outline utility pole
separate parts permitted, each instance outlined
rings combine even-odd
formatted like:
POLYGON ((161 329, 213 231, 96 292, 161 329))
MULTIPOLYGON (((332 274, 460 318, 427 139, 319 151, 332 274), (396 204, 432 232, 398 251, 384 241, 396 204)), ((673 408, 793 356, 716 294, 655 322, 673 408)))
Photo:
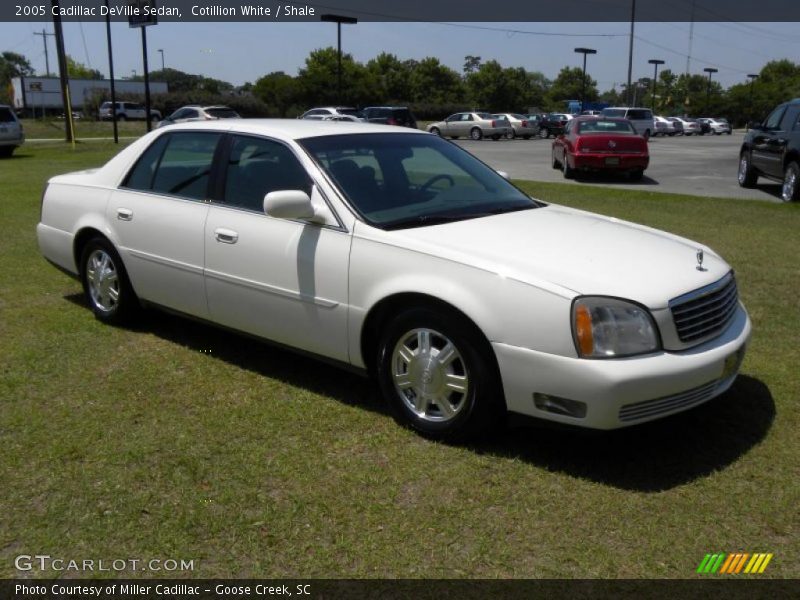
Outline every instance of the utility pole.
MULTIPOLYGON (((117 114, 116 105, 115 83, 112 46, 111 30, 109 10, 107 10, 106 19, 106 28, 109 66, 110 86, 112 109, 111 113, 112 115, 114 141, 117 145, 119 143, 117 114)), ((105 0, 105 5, 106 9, 109 8, 109 0, 105 0)))
POLYGON ((718 72, 718 68, 708 67, 703 70, 708 73, 707 89, 705 110, 707 114, 710 114, 710 100, 711 82, 712 74, 718 72))
POLYGON ((62 23, 60 13, 60 4, 59 0, 51 0, 51 13, 53 16, 55 37, 58 59, 61 91, 65 110, 65 140, 74 144, 75 139, 74 134, 74 127, 71 102, 69 88, 68 69, 63 36, 62 23))
POLYGON ((654 65, 654 73, 652 91, 651 112, 655 113, 655 107, 656 87, 658 66, 665 64, 665 61, 658 59, 652 59, 647 62, 654 65))
POLYGON ((162 74, 165 69, 165 58, 164 51, 165 50, 161 49, 156 50, 161 54, 162 74))
POLYGON ((630 106, 632 77, 633 50, 634 42, 635 17, 636 7, 636 0, 631 0, 631 19, 630 28, 629 51, 629 55, 627 79, 627 84, 626 93, 628 97, 629 106, 630 106))
POLYGON ((48 78, 50 77, 49 62, 49 58, 47 42, 47 36, 55 36, 55 34, 46 32, 44 28, 41 33, 37 32, 34 32, 34 35, 38 36, 42 36, 44 46, 44 50, 46 66, 46 74, 48 78))

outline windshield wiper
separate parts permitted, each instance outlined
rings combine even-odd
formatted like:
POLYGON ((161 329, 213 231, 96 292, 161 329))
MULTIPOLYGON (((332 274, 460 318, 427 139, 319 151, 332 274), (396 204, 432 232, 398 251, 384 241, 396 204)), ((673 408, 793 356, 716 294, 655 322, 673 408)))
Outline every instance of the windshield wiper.
POLYGON ((385 225, 385 229, 389 230, 410 228, 434 225, 472 219, 535 208, 535 205, 497 208, 492 210, 480 211, 472 213, 463 213, 432 215, 420 215, 391 222, 385 225))

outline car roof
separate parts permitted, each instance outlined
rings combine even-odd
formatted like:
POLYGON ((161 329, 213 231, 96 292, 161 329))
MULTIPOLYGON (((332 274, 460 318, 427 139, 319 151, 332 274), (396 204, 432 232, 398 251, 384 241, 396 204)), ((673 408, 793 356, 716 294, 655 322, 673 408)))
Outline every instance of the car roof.
POLYGON ((386 125, 368 124, 363 123, 294 119, 224 119, 226 120, 179 123, 162 130, 168 132, 187 130, 218 130, 237 133, 246 133, 271 136, 286 139, 301 139, 320 136, 333 135, 373 133, 431 135, 426 132, 386 125))
POLYGON ((380 108, 378 109, 408 109, 408 107, 406 106, 368 106, 361 110, 380 108))

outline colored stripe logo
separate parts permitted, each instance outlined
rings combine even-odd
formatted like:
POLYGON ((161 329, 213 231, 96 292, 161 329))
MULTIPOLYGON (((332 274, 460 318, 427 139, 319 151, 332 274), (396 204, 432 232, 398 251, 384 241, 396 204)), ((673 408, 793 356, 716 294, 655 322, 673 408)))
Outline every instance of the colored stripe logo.
POLYGON ((708 553, 703 559, 695 572, 705 574, 738 574, 742 573, 747 574, 759 574, 763 573, 774 555, 771 553, 756 553, 752 554, 746 553, 716 553, 712 554, 708 553))

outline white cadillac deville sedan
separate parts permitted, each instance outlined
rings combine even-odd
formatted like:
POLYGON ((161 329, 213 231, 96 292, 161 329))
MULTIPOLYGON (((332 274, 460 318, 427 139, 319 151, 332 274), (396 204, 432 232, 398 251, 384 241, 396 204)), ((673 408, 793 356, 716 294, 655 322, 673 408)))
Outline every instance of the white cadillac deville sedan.
POLYGON ((127 147, 102 168, 54 177, 46 187, 37 234, 42 254, 55 265, 81 279, 88 303, 99 320, 121 323, 143 306, 161 307, 256 336, 374 374, 399 420, 428 436, 441 439, 467 438, 500 422, 507 411, 595 429, 611 429, 653 420, 700 404, 726 391, 735 379, 751 329, 731 267, 709 248, 676 236, 614 219, 533 200, 469 153, 436 136, 397 127, 295 120, 239 120, 192 123, 156 130, 127 147))

